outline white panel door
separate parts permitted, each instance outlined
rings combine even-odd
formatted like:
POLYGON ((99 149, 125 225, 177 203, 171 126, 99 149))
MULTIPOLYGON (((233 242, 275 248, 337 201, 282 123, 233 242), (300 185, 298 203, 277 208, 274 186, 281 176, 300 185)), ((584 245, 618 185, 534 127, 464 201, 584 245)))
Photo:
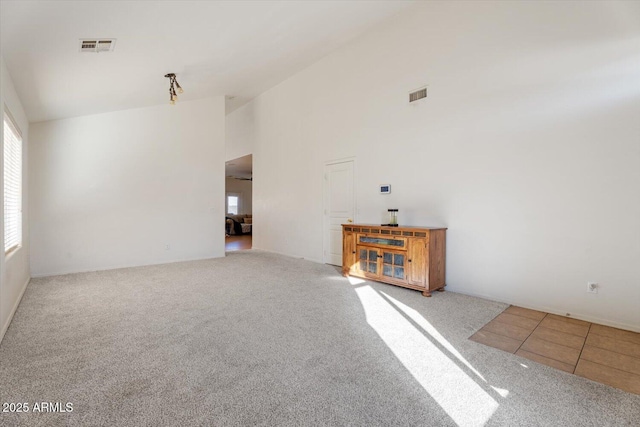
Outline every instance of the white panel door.
POLYGON ((354 164, 353 160, 336 163, 329 163, 325 165, 324 184, 324 250, 323 261, 328 264, 338 265, 342 265, 342 231, 341 224, 353 222, 355 210, 354 179, 354 164))

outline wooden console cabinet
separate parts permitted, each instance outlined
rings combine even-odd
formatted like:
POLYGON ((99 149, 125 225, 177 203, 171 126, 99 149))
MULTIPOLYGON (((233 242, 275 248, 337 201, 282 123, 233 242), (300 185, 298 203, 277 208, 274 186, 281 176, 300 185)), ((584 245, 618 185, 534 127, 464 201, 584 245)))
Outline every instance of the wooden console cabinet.
POLYGON ((445 250, 446 228, 411 227, 405 226, 394 227, 362 224, 343 224, 343 257, 342 270, 344 275, 364 278, 422 291, 424 296, 430 297, 433 290, 444 291, 445 283, 445 250))

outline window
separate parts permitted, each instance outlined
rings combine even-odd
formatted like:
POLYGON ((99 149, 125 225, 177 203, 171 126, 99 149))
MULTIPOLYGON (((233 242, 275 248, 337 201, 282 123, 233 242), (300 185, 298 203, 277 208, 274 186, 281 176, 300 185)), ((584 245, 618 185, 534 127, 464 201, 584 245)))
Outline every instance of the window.
POLYGON ((237 215, 239 212, 239 199, 238 195, 227 195, 227 213, 237 215))
POLYGON ((4 244, 5 254, 17 249, 22 243, 22 141, 21 134, 8 112, 4 111, 4 181, 4 244))

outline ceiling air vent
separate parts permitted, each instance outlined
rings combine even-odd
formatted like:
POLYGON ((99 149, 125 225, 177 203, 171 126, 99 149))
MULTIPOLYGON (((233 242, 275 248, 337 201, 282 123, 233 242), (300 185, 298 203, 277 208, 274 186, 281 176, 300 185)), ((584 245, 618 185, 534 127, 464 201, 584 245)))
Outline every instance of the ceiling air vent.
POLYGON ((103 52, 109 52, 114 50, 116 39, 80 39, 80 52, 96 52, 94 53, 103 52))
POLYGON ((409 102, 411 103, 427 97, 427 88, 425 87, 410 93, 409 96, 409 102))

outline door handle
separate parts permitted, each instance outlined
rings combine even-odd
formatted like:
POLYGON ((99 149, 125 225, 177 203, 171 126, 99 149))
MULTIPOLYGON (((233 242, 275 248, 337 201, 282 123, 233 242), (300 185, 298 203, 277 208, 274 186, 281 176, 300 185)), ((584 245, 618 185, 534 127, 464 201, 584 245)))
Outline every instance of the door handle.
POLYGON ((408 259, 408 262, 410 263, 413 261, 410 259, 408 259))

